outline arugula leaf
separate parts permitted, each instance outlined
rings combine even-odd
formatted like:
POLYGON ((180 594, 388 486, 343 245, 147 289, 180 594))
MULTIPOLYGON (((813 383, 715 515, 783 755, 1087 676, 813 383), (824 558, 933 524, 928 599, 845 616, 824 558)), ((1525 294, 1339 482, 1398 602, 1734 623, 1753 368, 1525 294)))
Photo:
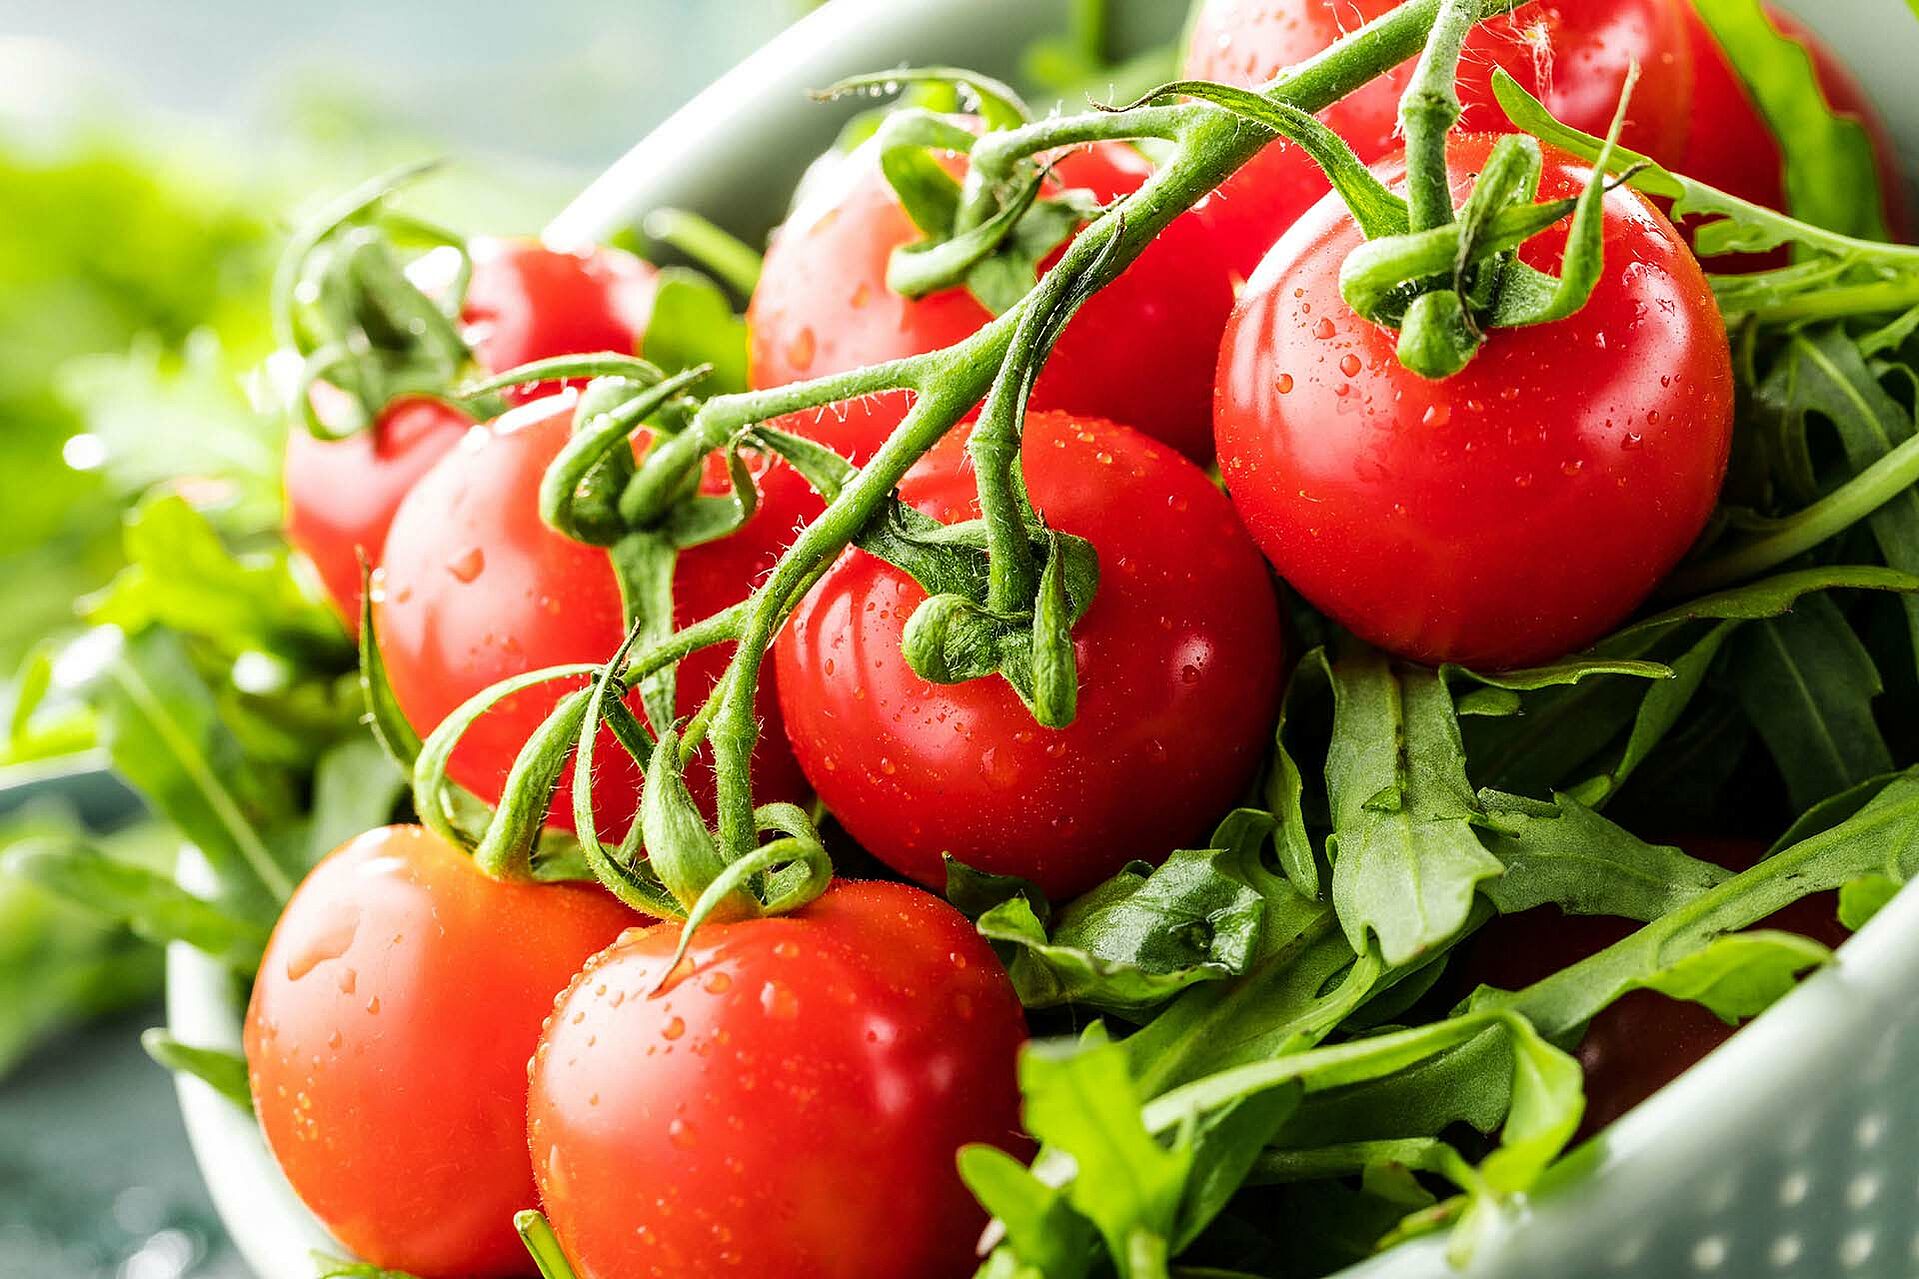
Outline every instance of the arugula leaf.
POLYGON ((1854 879, 1840 888, 1839 919, 1848 930, 1856 931, 1861 928, 1887 904, 1903 886, 1901 882, 1886 874, 1872 873, 1854 879))
POLYGON ((1802 971, 1830 963, 1834 955, 1825 945, 1796 934, 1765 929, 1719 936, 1701 950, 1689 954, 1665 968, 1634 981, 1635 986, 1655 990, 1670 997, 1700 1003, 1730 1025, 1759 1014, 1790 990, 1802 971))
POLYGON ((1252 958, 1265 910, 1265 899, 1246 873, 1240 852, 1228 851, 1175 852, 1158 869, 1136 862, 1066 907, 1050 940, 1028 897, 1017 895, 986 911, 976 923, 982 936, 1013 951, 1008 971, 1024 1005, 1032 1009, 1074 1002, 1135 1017, 1196 982, 1217 980, 1244 970, 1252 958))
POLYGON ((1321 890, 1320 859, 1307 825, 1304 806, 1306 782, 1289 743, 1288 727, 1304 702, 1329 692, 1330 668, 1323 649, 1315 649, 1299 662, 1287 683, 1275 732, 1275 756, 1267 778, 1264 797, 1272 813, 1272 841, 1282 869, 1296 890, 1308 899, 1317 899, 1321 890))
POLYGON ((268 930, 255 920, 240 918, 183 890, 168 876, 145 866, 112 858, 75 840, 28 839, 10 847, 0 859, 0 873, 26 879, 80 906, 125 922, 137 935, 158 945, 178 941, 188 943, 244 973, 253 971, 266 944, 268 930))
POLYGON ((682 266, 661 269, 653 308, 638 353, 670 375, 704 363, 714 367, 699 388, 706 394, 728 394, 747 390, 747 337, 745 319, 736 313, 726 293, 705 274, 682 266))
POLYGON ((1729 650, 1728 674, 1747 714, 1784 774, 1793 807, 1801 810, 1893 768, 1893 758, 1873 717, 1873 703, 1884 688, 1871 656, 1841 611, 1828 597, 1817 597, 1802 602, 1791 615, 1745 626, 1729 650))
POLYGON ((1349 944, 1362 953, 1375 939, 1386 964, 1395 967, 1451 940, 1464 927, 1478 885, 1503 873, 1503 865, 1481 843, 1472 827, 1481 809, 1465 772, 1465 755, 1450 693, 1437 673, 1395 663, 1371 650, 1343 653, 1330 667, 1335 699, 1334 733, 1325 768, 1335 827, 1328 844, 1333 863, 1333 901, 1349 944))
POLYGON ((1016 1159, 995 1147, 977 1144, 963 1148, 957 1158, 962 1179, 1003 1230, 1006 1242, 996 1249, 980 1274, 1014 1279, 1080 1279, 1091 1270, 1094 1233, 1091 1223, 1074 1211, 1064 1191, 1048 1184, 1016 1159))
POLYGON ((1514 913, 1553 903, 1569 913, 1610 915, 1646 921, 1656 919, 1730 877, 1730 872, 1671 847, 1647 844, 1566 794, 1556 794, 1550 803, 1483 790, 1481 829, 1489 849, 1505 865, 1505 873, 1481 889, 1502 913, 1514 913))
POLYGON ((253 1108, 246 1062, 239 1053, 184 1044, 162 1028, 154 1028, 142 1033, 141 1046, 156 1063, 169 1070, 194 1076, 238 1107, 251 1112, 253 1108))
POLYGON ((1474 995, 1473 1005, 1510 1007, 1529 1018, 1545 1035, 1557 1041, 1573 1033, 1623 993, 1712 946, 1720 938, 1750 927, 1803 896, 1837 889, 1865 874, 1882 874, 1903 881, 1919 870, 1919 770, 1910 771, 1889 782, 1847 819, 1773 853, 1751 869, 1730 878, 1613 945, 1511 996, 1482 989, 1474 995))
POLYGON ((294 812, 295 800, 287 779, 249 760, 238 739, 220 719, 213 694, 192 666, 179 637, 160 629, 126 637, 117 628, 104 627, 94 631, 65 659, 82 668, 90 696, 101 713, 103 738, 116 770, 138 788, 154 806, 202 851, 220 880, 222 903, 253 918, 268 919, 292 891, 295 875, 262 828, 272 817, 294 812))
POLYGON ((996 874, 975 869, 946 853, 942 858, 946 869, 945 894, 949 902, 969 918, 976 920, 991 909, 1015 898, 1024 898, 1042 923, 1051 918, 1051 908, 1045 895, 1034 883, 1022 877, 996 874))
MULTIPOLYGON (((1788 338, 1754 391, 1752 406, 1764 426, 1791 442, 1781 447, 1793 458, 1807 453, 1807 437, 1814 421, 1828 423, 1837 437, 1849 472, 1855 475, 1880 460, 1915 433, 1911 414, 1889 395, 1842 324, 1797 332, 1788 338)), ((1878 507, 1866 520, 1885 563, 1895 569, 1919 573, 1919 492, 1909 488, 1878 507)), ((1919 649, 1919 596, 1908 595, 1903 602, 1915 647, 1919 649)), ((1809 474, 1810 460, 1798 464, 1809 474)))
POLYGON ((1826 101, 1812 57, 1805 46, 1778 31, 1759 0, 1692 0, 1780 143, 1784 156, 1788 202, 1794 217, 1831 230, 1872 239, 1887 239, 1874 148, 1870 134, 1858 120, 1837 116, 1826 101))
POLYGON ((1121 1279, 1144 1279, 1164 1273, 1186 1180, 1194 1165, 1189 1143, 1177 1140, 1170 1148, 1157 1141, 1142 1120, 1138 1094, 1122 1049, 1093 1034, 1078 1044, 1034 1043, 1021 1054, 1020 1071, 1026 1127, 1035 1136, 1073 1159, 1073 1178, 1065 1193, 1070 1205, 1098 1228, 1121 1279))
POLYGON ((140 502, 126 517, 124 540, 128 565, 104 590, 83 603, 88 619, 97 624, 113 624, 130 633, 158 625, 208 640, 230 656, 256 649, 293 661, 344 668, 350 657, 345 639, 335 618, 294 579, 285 548, 236 558, 207 517, 177 494, 158 493, 140 502))

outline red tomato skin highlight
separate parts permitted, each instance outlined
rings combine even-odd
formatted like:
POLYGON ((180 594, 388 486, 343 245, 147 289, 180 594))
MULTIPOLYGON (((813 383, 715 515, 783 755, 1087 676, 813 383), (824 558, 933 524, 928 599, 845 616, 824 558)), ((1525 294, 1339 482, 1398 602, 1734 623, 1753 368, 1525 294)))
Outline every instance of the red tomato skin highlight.
MULTIPOLYGON (((1683 19, 1688 0, 1538 0, 1481 24, 1467 39, 1458 84, 1465 131, 1508 131, 1510 126, 1491 91, 1491 70, 1501 66, 1571 126, 1602 136, 1607 133, 1629 65, 1636 61, 1644 74, 1634 92, 1623 144, 1663 160, 1676 160, 1684 150, 1692 78, 1691 49, 1683 19)), ((1184 74, 1253 88, 1325 49, 1342 35, 1392 10, 1399 0, 1208 0, 1193 23, 1184 74)), ((1282 233, 1330 190, 1322 173, 1299 147, 1270 144, 1199 208, 1217 230, 1236 270, 1247 276, 1282 233)), ((1353 148, 1363 163, 1375 163, 1398 149, 1397 108, 1414 66, 1410 61, 1319 113, 1353 148)))
POLYGON ((993 953, 958 912, 929 894, 899 884, 842 882, 795 915, 701 927, 671 986, 649 998, 678 941, 677 925, 633 931, 589 964, 559 1001, 533 1062, 526 1126, 544 1208, 580 1279, 777 1275, 785 1279, 962 1279, 978 1265, 973 1246, 987 1219, 957 1177, 957 1149, 981 1141, 1024 1155, 1014 1063, 1026 1032, 1022 1009, 993 953))
MULTIPOLYGON (((968 291, 957 287, 910 300, 886 287, 886 266, 893 249, 922 239, 878 166, 877 151, 870 145, 857 149, 821 178, 775 237, 749 311, 751 381, 755 387, 773 387, 941 349, 969 337, 993 317, 968 291)), ((1190 213, 1175 219, 1113 283, 1092 298, 1070 323, 1037 382, 1031 406, 1120 419, 1202 461, 1209 457, 1207 368, 1233 298, 1232 282, 1209 225, 1190 213)), ((911 403, 908 392, 892 392, 818 413, 796 415, 805 430, 863 460, 877 450, 911 403)), ((1056 170, 1061 185, 1092 190, 1104 202, 1136 190, 1152 172, 1150 164, 1128 146, 1102 143, 1059 153, 1056 170)))
MULTIPOLYGON (((932 887, 944 885, 943 852, 981 870, 1030 877, 1056 900, 1083 892, 1134 859, 1153 861, 1204 839, 1248 783, 1269 745, 1284 658, 1270 578, 1226 502, 1199 469, 1165 446, 1121 425, 1060 414, 1028 417, 1022 461, 1029 490, 1051 527, 1091 539, 1099 555, 1102 579, 1090 609, 1075 629, 1080 685, 1077 719, 1065 729, 1042 729, 1003 678, 939 687, 915 675, 900 652, 901 630, 925 594, 906 574, 861 551, 847 552, 801 604, 775 647, 789 739, 817 792, 857 841, 896 870, 932 887)), ((923 460, 900 487, 905 501, 947 523, 977 515, 975 477, 965 456, 965 432, 954 432, 923 460)))
MULTIPOLYGON (((1365 640, 1406 658, 1501 669, 1557 658, 1598 638, 1631 613, 1689 549, 1715 507, 1730 449, 1733 388, 1727 339, 1700 267, 1671 225, 1640 195, 1622 188, 1606 197, 1604 269, 1592 299, 1577 315, 1553 324, 1495 331, 1466 370, 1441 382, 1425 381, 1397 363, 1395 333, 1359 318, 1338 294, 1338 266, 1361 238, 1342 204, 1329 196, 1277 244, 1241 299, 1222 346, 1215 420, 1223 478, 1250 532, 1288 584, 1365 640)), ((1541 199, 1583 190, 1586 169, 1549 147, 1541 199)), ((1523 254, 1536 268, 1556 270, 1566 234, 1563 223, 1531 242, 1523 254)), ((1455 173, 1475 172, 1496 139, 1474 135, 1453 145, 1455 173)), ((1390 183, 1403 177, 1396 161, 1379 169, 1390 183)))
MULTIPOLYGON (((499 680, 551 665, 605 662, 625 636, 621 597, 606 550, 571 540, 543 524, 536 509, 539 478, 568 438, 577 393, 570 390, 514 409, 486 429, 472 433, 415 487, 395 518, 374 593, 375 629, 393 690, 405 715, 424 735, 470 697, 499 680)), ((762 501, 751 522, 732 536, 682 551, 675 572, 675 624, 681 627, 743 599, 775 561, 796 527, 819 511, 818 501, 796 473, 781 465, 761 473, 762 501)), ((585 681, 541 685, 510 697, 481 717, 451 756, 450 776, 491 803, 497 801, 517 752, 561 697, 585 681)), ((593 795, 604 832, 623 832, 637 810, 642 772, 606 728, 596 748, 593 795)), ((767 726, 754 757, 755 794, 761 801, 803 798, 806 787, 783 741, 770 673, 763 675, 758 707, 767 726)), ((727 665, 731 645, 694 653, 679 666, 676 711, 690 716, 727 665)), ((570 764, 548 817, 551 824, 572 830, 570 764)), ((711 805, 712 775, 703 757, 688 768, 687 782, 700 802, 711 805)), ((723 465, 717 457, 705 476, 707 492, 724 491, 723 465)))
MULTIPOLYGON (((409 490, 474 423, 457 409, 427 397, 407 397, 390 404, 369 429, 337 441, 321 440, 297 424, 290 433, 284 465, 285 529, 289 542, 313 561, 329 598, 353 632, 359 627, 362 556, 375 565, 398 506, 409 490)), ((643 337, 657 290, 657 269, 623 250, 599 247, 579 253, 551 250, 532 240, 477 237, 467 245, 473 268, 461 311, 461 328, 479 367, 489 375, 549 356, 607 351, 635 354, 643 337)), ((438 294, 450 285, 450 259, 427 257, 413 273, 424 290, 438 294)), ((316 406, 324 418, 343 395, 325 384, 315 387, 316 406)), ((516 404, 553 389, 549 386, 510 388, 505 398, 516 404)))
POLYGON ((253 1097, 268 1143, 302 1201, 340 1242, 363 1259, 431 1279, 529 1275, 534 1271, 510 1219, 536 1195, 523 1140, 527 1063, 554 998, 586 960, 639 918, 597 887, 516 885, 489 879, 463 854, 421 827, 389 827, 368 832, 344 845, 314 868, 290 901, 264 954, 246 1018, 245 1048, 253 1097))
MULTIPOLYGON (((1783 156, 1777 139, 1708 26, 1689 4, 1684 9, 1695 70, 1693 113, 1681 173, 1768 208, 1787 211, 1783 156)), ((1861 122, 1872 136, 1888 226, 1896 238, 1905 239, 1910 231, 1906 194, 1887 126, 1850 70, 1816 33, 1787 14, 1768 5, 1766 13, 1781 32, 1806 47, 1829 105, 1838 113, 1861 122)), ((1774 269, 1790 262, 1788 250, 1765 254, 1722 255, 1705 260, 1708 270, 1727 273, 1774 269)))

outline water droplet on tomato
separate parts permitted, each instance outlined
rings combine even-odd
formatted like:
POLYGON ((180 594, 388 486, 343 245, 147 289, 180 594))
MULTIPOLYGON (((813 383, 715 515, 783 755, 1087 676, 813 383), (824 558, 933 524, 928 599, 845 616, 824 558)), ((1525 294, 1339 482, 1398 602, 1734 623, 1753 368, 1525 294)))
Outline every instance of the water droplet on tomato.
POLYGON ((1316 338, 1320 340, 1327 340, 1335 336, 1336 327, 1330 317, 1322 317, 1315 326, 1313 331, 1316 338))
POLYGON ((1450 418, 1450 407, 1444 404, 1436 403, 1429 406, 1422 416, 1422 423, 1427 426, 1436 428, 1445 426, 1450 418))
POLYGON ((470 583, 476 579, 484 569, 484 551, 475 545, 446 562, 446 570, 457 580, 463 583, 470 583))
POLYGON ((1278 378, 1275 384, 1277 392, 1282 395, 1289 394, 1295 386, 1294 377, 1289 373, 1282 373, 1278 378))
POLYGON ((338 987, 342 994, 352 995, 355 991, 357 986, 357 971, 350 967, 345 967, 338 977, 338 987))
POLYGON ((661 1030, 661 1037, 669 1041, 676 1041, 684 1035, 686 1028, 684 1020, 678 1016, 672 1016, 663 1026, 661 1030))
POLYGON ((696 1143, 696 1138, 690 1124, 680 1118, 675 1118, 669 1124, 668 1131, 669 1139, 675 1147, 684 1150, 692 1149, 696 1143))
POLYGON ((793 1020, 799 1013, 799 1002, 797 997, 789 988, 778 982, 769 981, 763 986, 760 996, 761 1009, 768 1016, 777 1020, 793 1020))
POLYGON ((338 958, 347 952, 355 937, 360 916, 356 908, 343 907, 300 944, 296 946, 287 961, 285 970, 288 981, 298 981, 321 963, 338 958))
POLYGON ((817 341, 813 330, 810 326, 801 328, 788 345, 785 354, 787 360, 795 372, 803 373, 809 370, 815 358, 817 347, 817 341))
POLYGON ((726 972, 715 972, 708 977, 703 984, 703 988, 710 994, 718 995, 727 991, 732 985, 732 978, 726 972))
POLYGON ((1342 357, 1339 366, 1343 374, 1349 377, 1355 376, 1361 371, 1362 363, 1357 354, 1349 353, 1342 357))

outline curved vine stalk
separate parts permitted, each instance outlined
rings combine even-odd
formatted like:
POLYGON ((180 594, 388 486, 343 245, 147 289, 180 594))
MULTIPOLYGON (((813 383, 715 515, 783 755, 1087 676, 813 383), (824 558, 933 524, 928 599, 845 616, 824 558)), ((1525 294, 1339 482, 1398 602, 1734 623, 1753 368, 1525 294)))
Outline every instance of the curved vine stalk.
MULTIPOLYGON (((943 350, 852 374, 710 400, 654 463, 697 466, 693 452, 718 448, 772 417, 883 390, 908 390, 916 396, 911 409, 879 452, 840 489, 823 514, 802 532, 748 601, 737 648, 722 681, 708 731, 718 782, 718 837, 723 856, 733 861, 752 852, 759 838, 750 783, 750 758, 759 733, 753 705, 766 650, 811 581, 874 520, 913 464, 985 397, 1015 351, 1015 334, 1034 325, 1033 316, 1071 305, 1069 295, 1089 296, 1116 278, 1172 220, 1217 187, 1275 136, 1273 131, 1204 101, 1057 117, 987 134, 975 145, 962 207, 975 208, 1010 177, 1020 160, 1063 145, 1151 137, 1173 143, 1172 153, 1138 190, 1113 205, 1075 237, 1056 266, 1018 303, 966 340, 943 350)), ((1269 99, 1309 112, 1318 111, 1421 52, 1442 9, 1442 0, 1412 0, 1343 38, 1316 57, 1289 69, 1262 90, 1269 99)), ((1515 0, 1478 0, 1475 20, 1508 11, 1515 0)))
MULTIPOLYGON (((972 446, 981 490, 984 595, 990 614, 1034 629, 1030 706, 1040 723, 1062 725, 1072 719, 1075 686, 1069 630, 1090 589, 1068 592, 1067 578, 1097 578, 1086 544, 1047 530, 1024 493, 1017 466, 1027 396, 1050 347, 1081 304, 1124 271, 1163 229, 1258 153, 1281 130, 1202 98, 1172 103, 1054 116, 988 132, 971 141, 971 160, 955 216, 957 226, 984 224, 1030 174, 1034 160, 1067 145, 1151 138, 1170 143, 1170 153, 1138 189, 1097 213, 1028 292, 974 334, 946 349, 778 388, 712 397, 677 429, 656 435, 617 501, 621 526, 640 531, 668 522, 712 453, 750 446, 776 452, 809 480, 828 505, 795 539, 762 583, 740 604, 673 634, 653 637, 586 675, 599 694, 564 698, 536 736, 549 746, 563 728, 573 726, 580 746, 600 731, 600 715, 580 713, 586 704, 604 708, 610 688, 630 689, 701 647, 731 642, 732 658, 699 711, 681 726, 655 723, 660 741, 677 740, 677 750, 636 759, 643 768, 686 764, 703 745, 713 753, 718 825, 710 846, 723 865, 765 861, 766 812, 754 804, 749 765, 760 732, 755 701, 768 648, 803 596, 846 548, 903 521, 895 491, 915 463, 985 401, 972 446), (913 401, 898 426, 865 466, 855 468, 827 450, 774 429, 773 419, 877 394, 905 391, 913 401)), ((1518 0, 1411 0, 1279 76, 1260 91, 1289 120, 1310 116, 1423 51, 1441 14, 1476 21, 1508 11, 1518 0)), ((524 769, 540 793, 509 798, 520 819, 549 801, 559 773, 552 759, 524 769)), ((470 722, 488 695, 483 692, 429 739, 429 758, 448 756, 461 719, 470 722)), ((658 826, 684 831, 685 857, 701 863, 707 839, 680 816, 658 826)), ((590 819, 590 787, 575 776, 575 824, 590 819)), ((591 836, 600 858, 599 878, 639 869, 615 864, 591 836)), ((633 723, 614 733, 626 750, 645 745, 633 723)), ((443 766, 420 784, 434 798, 444 785, 443 766)), ((525 830, 507 845, 516 864, 524 856, 525 830)), ((647 847, 649 857, 682 860, 680 851, 647 847)), ((619 855, 628 862, 640 851, 630 834, 619 855)), ((811 848, 798 827, 781 837, 811 848)), ((628 890, 653 892, 636 878, 628 890)))

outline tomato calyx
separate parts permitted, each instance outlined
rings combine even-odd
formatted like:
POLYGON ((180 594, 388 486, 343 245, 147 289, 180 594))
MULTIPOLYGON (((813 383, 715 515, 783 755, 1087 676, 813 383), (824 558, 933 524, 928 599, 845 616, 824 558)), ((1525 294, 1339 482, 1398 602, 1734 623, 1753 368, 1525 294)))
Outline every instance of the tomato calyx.
POLYGON ((992 180, 969 162, 964 180, 956 178, 939 156, 971 155, 983 125, 988 133, 1030 125, 1034 115, 1013 89, 996 80, 956 68, 919 68, 849 77, 814 96, 827 100, 853 93, 893 92, 910 83, 952 86, 977 116, 956 116, 918 107, 893 110, 880 122, 875 138, 882 173, 922 238, 894 249, 888 260, 885 285, 896 294, 914 299, 962 286, 993 315, 1002 315, 1030 291, 1044 263, 1103 207, 1090 190, 1047 190, 1054 177, 1051 167, 1035 157, 1023 157, 992 180))
POLYGON ((272 306, 276 338, 301 361, 291 390, 293 410, 317 439, 340 439, 371 428, 389 404, 403 397, 426 397, 449 402, 479 420, 495 415, 502 406, 496 397, 457 397, 450 391, 476 369, 475 355, 460 331, 459 315, 472 267, 463 236, 390 207, 391 196, 432 168, 416 164, 374 179, 322 210, 292 238, 275 273, 272 306), (448 286, 431 294, 408 276, 411 263, 436 253, 454 258, 448 286), (322 383, 341 393, 319 408, 313 391, 322 383))

